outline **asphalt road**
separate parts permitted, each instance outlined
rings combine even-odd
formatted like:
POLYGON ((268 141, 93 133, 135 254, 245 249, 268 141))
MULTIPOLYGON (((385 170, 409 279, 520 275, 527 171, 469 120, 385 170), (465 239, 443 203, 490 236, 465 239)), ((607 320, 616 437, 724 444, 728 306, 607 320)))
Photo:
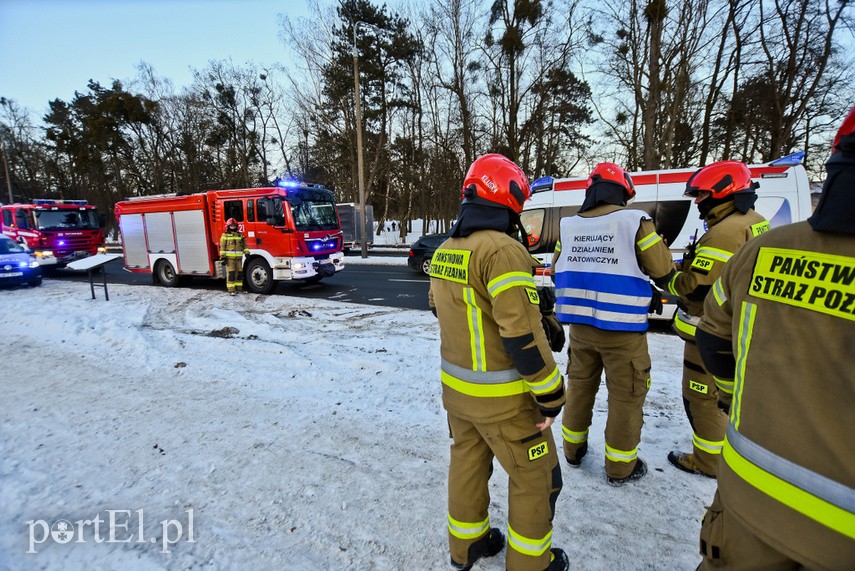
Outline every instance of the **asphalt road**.
MULTIPOLYGON (((408 309, 429 310, 427 298, 430 279, 404 266, 359 264, 349 264, 346 256, 345 269, 317 284, 304 284, 300 282, 279 282, 272 295, 280 295, 394 307, 408 309)), ((109 284, 129 284, 144 287, 164 287, 152 284, 152 275, 128 272, 122 268, 122 259, 105 264, 109 292, 109 284)), ((179 287, 199 289, 221 290, 225 296, 225 282, 206 278, 193 278, 179 287)), ((45 276, 47 280, 79 281, 88 284, 88 272, 73 272, 65 269, 56 271, 54 275, 45 276)), ((97 274, 96 283, 102 283, 103 278, 97 274)), ((102 296, 103 292, 96 288, 96 296, 102 296)))
MULTIPOLYGON (((348 264, 349 255, 345 260, 345 269, 317 284, 304 284, 300 282, 280 282, 271 294, 318 299, 419 310, 429 310, 427 298, 430 280, 425 276, 411 270, 407 266, 362 264, 348 264)), ((138 285, 142 287, 164 287, 152 284, 152 275, 128 272, 123 269, 122 260, 118 259, 105 265, 108 286, 112 283, 138 285)), ((222 291, 225 296, 225 282, 208 278, 193 278, 181 287, 222 291)), ((56 274, 44 278, 83 282, 88 295, 88 273, 59 270, 56 274)), ((670 321, 650 320, 650 332, 673 333, 670 321)), ((103 291, 96 288, 96 296, 103 298, 103 291)), ((95 283, 102 283, 102 277, 98 275, 95 283)))

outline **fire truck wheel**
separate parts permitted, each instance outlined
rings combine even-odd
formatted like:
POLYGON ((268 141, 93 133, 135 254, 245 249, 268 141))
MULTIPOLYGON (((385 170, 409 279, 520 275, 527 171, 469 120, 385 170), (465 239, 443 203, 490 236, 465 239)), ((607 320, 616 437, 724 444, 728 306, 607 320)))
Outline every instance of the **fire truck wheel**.
POLYGON ((268 294, 273 290, 275 283, 272 277, 272 272, 270 267, 266 261, 262 258, 255 258, 248 263, 245 270, 246 276, 246 285, 252 292, 262 294, 268 294))
POLYGON ((178 285, 179 281, 179 277, 171 263, 166 260, 161 260, 157 263, 155 272, 161 285, 168 287, 174 287, 178 285))

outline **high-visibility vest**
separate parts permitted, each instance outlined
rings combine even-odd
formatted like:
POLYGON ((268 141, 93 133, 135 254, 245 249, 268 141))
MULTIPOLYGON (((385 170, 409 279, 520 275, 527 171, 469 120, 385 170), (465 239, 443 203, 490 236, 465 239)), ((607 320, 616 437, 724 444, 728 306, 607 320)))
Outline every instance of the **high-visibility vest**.
POLYGON ((647 314, 651 296, 650 278, 641 271, 636 255, 636 236, 640 223, 647 215, 640 210, 624 209, 600 216, 591 217, 577 216, 563 218, 560 223, 561 254, 555 265, 556 303, 555 309, 560 322, 586 324, 605 330, 645 332, 648 328, 647 314))

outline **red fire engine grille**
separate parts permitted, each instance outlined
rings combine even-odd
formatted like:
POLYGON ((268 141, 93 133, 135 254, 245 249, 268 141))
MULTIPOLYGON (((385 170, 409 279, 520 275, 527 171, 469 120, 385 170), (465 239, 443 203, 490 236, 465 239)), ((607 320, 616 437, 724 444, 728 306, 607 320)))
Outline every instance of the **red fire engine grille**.
POLYGON ((59 237, 55 240, 53 249, 55 254, 59 256, 66 256, 78 251, 89 251, 91 242, 91 238, 84 236, 79 237, 59 237))

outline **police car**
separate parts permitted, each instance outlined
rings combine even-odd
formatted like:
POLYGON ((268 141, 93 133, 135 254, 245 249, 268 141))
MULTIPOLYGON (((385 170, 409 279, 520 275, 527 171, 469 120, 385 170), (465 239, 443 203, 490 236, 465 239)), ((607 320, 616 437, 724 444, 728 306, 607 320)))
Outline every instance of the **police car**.
POLYGON ((24 247, 5 235, 0 235, 0 286, 23 284, 38 286, 42 284, 42 270, 36 258, 24 247))

